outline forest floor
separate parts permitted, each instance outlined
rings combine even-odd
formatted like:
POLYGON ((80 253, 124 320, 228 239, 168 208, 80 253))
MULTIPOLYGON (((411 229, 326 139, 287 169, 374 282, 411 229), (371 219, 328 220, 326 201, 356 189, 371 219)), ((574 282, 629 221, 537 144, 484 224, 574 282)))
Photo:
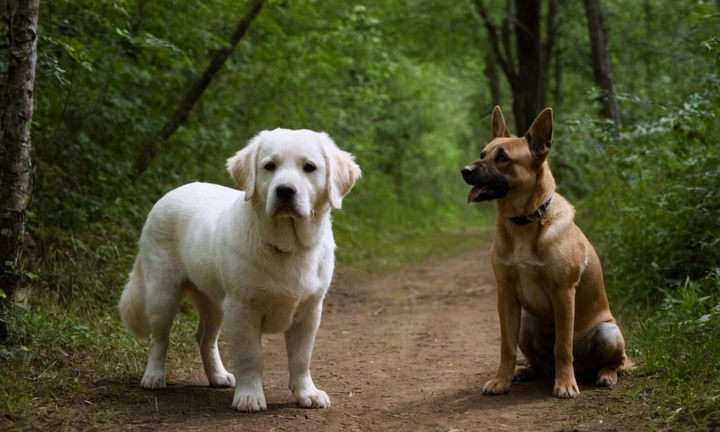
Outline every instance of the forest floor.
POLYGON ((152 393, 138 388, 141 370, 135 383, 97 383, 97 396, 86 402, 101 410, 105 407, 121 415, 112 422, 123 422, 110 430, 195 431, 239 430, 248 431, 626 431, 651 429, 649 420, 645 420, 643 402, 625 392, 637 378, 624 374, 615 388, 595 388, 592 382, 580 382, 581 395, 575 400, 558 400, 552 396, 553 380, 547 379, 513 384, 510 394, 484 397, 481 392, 483 384, 494 375, 499 361, 499 326, 496 310, 494 277, 491 273, 488 244, 480 249, 453 258, 431 259, 376 278, 340 270, 326 299, 323 318, 314 348, 312 371, 315 384, 329 394, 333 405, 327 409, 305 409, 297 407, 287 386, 287 362, 282 335, 263 337, 265 363, 264 386, 268 411, 248 415, 231 410, 233 389, 209 389, 199 361, 168 372, 168 389, 152 393))

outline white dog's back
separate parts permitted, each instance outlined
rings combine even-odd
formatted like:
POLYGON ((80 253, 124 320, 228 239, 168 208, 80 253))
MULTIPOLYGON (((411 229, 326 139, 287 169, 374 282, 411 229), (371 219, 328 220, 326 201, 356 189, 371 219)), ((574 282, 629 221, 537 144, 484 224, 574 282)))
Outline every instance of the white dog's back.
POLYGON ((141 239, 140 249, 159 246, 169 249, 176 249, 190 243, 196 247, 212 240, 221 215, 239 199, 243 196, 243 192, 217 185, 197 182, 182 186, 169 192, 156 203, 148 216, 141 239))
POLYGON ((140 243, 140 250, 120 300, 119 307, 122 321, 134 336, 141 339, 149 336, 150 328, 145 299, 147 294, 145 286, 144 267, 150 267, 151 274, 163 274, 170 277, 176 286, 189 277, 188 271, 205 265, 194 278, 200 278, 212 271, 213 264, 209 262, 203 263, 211 257, 212 251, 207 249, 214 247, 215 229, 222 213, 244 194, 243 192, 217 185, 205 183, 191 183, 169 192, 155 204, 146 221, 140 243))

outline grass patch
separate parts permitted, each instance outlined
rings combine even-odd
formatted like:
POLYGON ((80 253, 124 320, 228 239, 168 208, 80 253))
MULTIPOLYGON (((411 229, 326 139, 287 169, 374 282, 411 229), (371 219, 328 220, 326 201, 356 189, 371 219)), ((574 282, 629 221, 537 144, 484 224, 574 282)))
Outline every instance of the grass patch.
POLYGON ((639 367, 631 373, 638 378, 630 391, 647 402, 656 418, 659 426, 670 427, 674 430, 713 430, 720 426, 720 380, 716 377, 720 366, 720 346, 717 342, 717 336, 720 332, 720 270, 698 282, 686 281, 667 295, 659 310, 632 318, 626 331, 628 339, 628 354, 639 362, 639 367), (716 293, 710 296, 701 294, 708 291, 716 293))
POLYGON ((338 249, 336 254, 339 266, 352 268, 363 273, 375 275, 395 270, 410 263, 418 262, 430 257, 451 257, 474 249, 490 241, 493 235, 494 217, 494 205, 489 204, 468 206, 467 211, 460 216, 446 217, 430 223, 424 214, 398 214, 395 219, 385 218, 386 222, 381 226, 371 219, 352 219, 348 213, 342 213, 335 218, 334 230, 338 249))
POLYGON ((632 372, 638 383, 631 391, 647 405, 655 428, 684 430, 712 430, 720 425, 720 381, 716 378, 720 365, 720 345, 716 340, 720 329, 720 223, 717 217, 720 201, 717 186, 720 181, 720 153, 714 144, 720 134, 717 105, 718 87, 714 84, 697 94, 689 95, 680 106, 637 103, 638 120, 624 131, 620 140, 613 140, 609 135, 577 128, 575 132, 588 134, 585 139, 596 143, 595 153, 587 154, 590 192, 579 204, 579 213, 587 224, 587 232, 601 256, 608 294, 614 307, 619 309, 629 354, 639 362, 639 367, 632 372))
MULTIPOLYGON (((104 394, 125 391, 130 384, 135 388, 144 371, 148 341, 135 341, 122 325, 112 305, 99 305, 96 313, 76 316, 60 310, 55 305, 45 302, 28 309, 16 308, 5 318, 11 321, 14 338, 0 349, 0 360, 4 364, 0 374, 0 430, 24 430, 42 428, 57 430, 85 430, 89 427, 117 424, 118 415, 129 408, 103 404, 104 394)), ((193 335, 197 320, 194 310, 187 306, 176 318, 171 336, 171 348, 173 355, 168 358, 168 367, 180 369, 194 366, 201 368, 193 335)))

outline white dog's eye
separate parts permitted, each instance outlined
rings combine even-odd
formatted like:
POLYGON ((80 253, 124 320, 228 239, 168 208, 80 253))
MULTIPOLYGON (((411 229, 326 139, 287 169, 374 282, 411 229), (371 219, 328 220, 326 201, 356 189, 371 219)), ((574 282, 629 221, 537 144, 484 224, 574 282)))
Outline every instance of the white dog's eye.
POLYGON ((270 171, 274 171, 276 167, 276 164, 273 162, 268 162, 264 167, 265 170, 270 171))
POLYGON ((316 168, 313 164, 307 163, 306 163, 303 168, 306 173, 310 173, 316 170, 316 168))

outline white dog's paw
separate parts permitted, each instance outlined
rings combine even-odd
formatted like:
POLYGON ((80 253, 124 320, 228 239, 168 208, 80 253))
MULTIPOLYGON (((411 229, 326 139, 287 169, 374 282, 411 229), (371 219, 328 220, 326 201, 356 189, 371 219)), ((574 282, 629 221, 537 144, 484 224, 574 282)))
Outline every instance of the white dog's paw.
POLYGON ((158 390, 166 388, 166 380, 164 372, 158 373, 153 373, 147 369, 141 381, 140 386, 143 388, 151 390, 158 390))
POLYGON ((226 372, 224 373, 216 373, 208 377, 210 387, 225 388, 234 387, 236 383, 234 376, 230 373, 226 372))
POLYGON ((235 393, 232 405, 232 408, 241 412, 259 412, 267 409, 266 401, 262 391, 256 392, 251 390, 238 388, 235 393))
POLYGON ((295 395, 296 400, 301 407, 312 408, 328 408, 331 404, 330 399, 327 394, 327 393, 318 389, 314 388, 307 391, 298 391, 295 395))

